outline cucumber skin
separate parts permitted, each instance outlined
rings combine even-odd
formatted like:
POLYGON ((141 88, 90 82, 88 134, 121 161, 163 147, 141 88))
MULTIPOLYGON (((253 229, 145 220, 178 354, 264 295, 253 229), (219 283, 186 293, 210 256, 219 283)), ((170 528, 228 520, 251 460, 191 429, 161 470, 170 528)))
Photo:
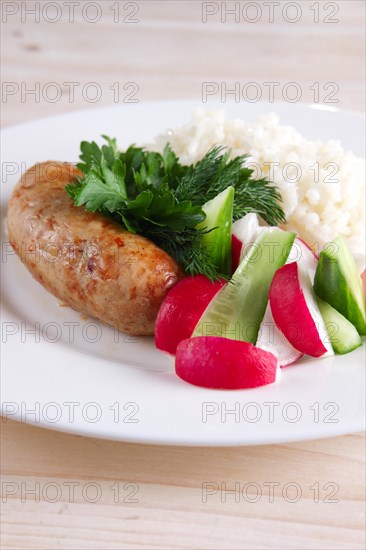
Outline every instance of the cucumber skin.
POLYGON ((362 341, 354 325, 349 321, 329 304, 317 297, 317 302, 331 343, 335 353, 341 355, 346 354, 361 346, 362 345, 362 341), (335 335, 336 339, 332 339, 332 334, 328 331, 327 324, 331 329, 335 325, 338 329, 335 335))
POLYGON ((314 280, 314 290, 317 296, 332 306, 337 311, 341 314, 354 325, 360 335, 366 335, 366 321, 363 313, 358 306, 355 299, 352 294, 346 279, 339 265, 339 261, 335 258, 330 258, 323 252, 321 252, 319 258, 314 280))
POLYGON ((233 206, 235 190, 230 186, 214 198, 206 203, 202 207, 206 214, 206 220, 197 225, 198 229, 206 228, 210 229, 216 226, 216 229, 202 236, 202 242, 212 256, 213 262, 216 268, 221 274, 230 276, 231 272, 232 259, 231 244, 231 231, 233 212, 233 206), (217 211, 215 221, 212 220, 210 210, 206 213, 205 206, 216 200, 218 196, 225 194, 225 202, 219 206, 219 214, 217 217, 217 211))

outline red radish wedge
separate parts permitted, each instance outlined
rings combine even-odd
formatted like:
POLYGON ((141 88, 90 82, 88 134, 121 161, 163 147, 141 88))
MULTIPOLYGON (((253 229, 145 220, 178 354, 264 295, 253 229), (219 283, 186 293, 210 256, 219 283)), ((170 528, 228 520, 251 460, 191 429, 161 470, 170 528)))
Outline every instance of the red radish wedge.
POLYGON ((242 218, 233 223, 232 228, 232 270, 233 274, 235 271, 247 252, 258 236, 260 228, 257 214, 253 213, 249 213, 242 218))
POLYGON ((268 303, 264 317, 259 330, 258 338, 256 343, 256 347, 269 352, 276 356, 280 367, 284 367, 290 365, 303 356, 303 353, 294 348, 279 329, 274 321, 269 303, 268 303))
POLYGON ((315 298, 309 274, 305 270, 300 268, 297 262, 284 265, 274 275, 270 288, 269 297, 271 310, 275 323, 290 343, 299 351, 310 356, 317 357, 325 355, 332 355, 333 351, 315 298))
POLYGON ((178 344, 175 363, 177 375, 182 379, 194 385, 207 388, 222 389, 241 389, 254 388, 275 382, 277 371, 277 359, 273 354, 256 348, 253 344, 219 337, 204 336, 184 340, 178 344))
POLYGON ((155 326, 155 341, 156 347, 160 350, 174 355, 176 351, 177 346, 180 341, 190 337, 194 329, 205 310, 213 298, 226 282, 223 280, 212 282, 204 275, 198 275, 193 277, 186 277, 176 284, 166 297, 159 310, 155 326))

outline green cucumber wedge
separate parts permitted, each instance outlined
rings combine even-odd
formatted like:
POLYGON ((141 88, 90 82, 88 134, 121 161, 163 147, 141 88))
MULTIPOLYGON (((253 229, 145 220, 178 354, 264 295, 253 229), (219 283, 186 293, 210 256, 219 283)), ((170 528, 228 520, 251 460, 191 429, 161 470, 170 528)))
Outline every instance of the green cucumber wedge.
POLYGON ((229 186, 214 198, 204 204, 202 208, 206 215, 206 219, 197 226, 198 229, 213 229, 208 233, 204 234, 202 238, 205 247, 211 257, 216 268, 224 275, 230 275, 231 263, 231 229, 232 223, 234 195, 235 191, 233 187, 229 186))
POLYGON ((366 335, 366 315, 363 297, 362 281, 355 261, 344 239, 339 236, 323 250, 320 254, 314 280, 314 289, 316 294, 340 313, 355 326, 359 334, 366 335))
POLYGON ((317 297, 317 303, 323 319, 325 327, 328 333, 330 343, 332 344, 333 349, 336 354, 345 354, 350 352, 362 345, 362 341, 354 325, 330 305, 317 297))
POLYGON ((192 337, 201 336, 219 336, 237 340, 241 340, 255 344, 268 301, 269 288, 274 274, 286 261, 297 234, 274 229, 265 229, 260 234, 247 254, 238 267, 229 283, 225 285, 214 298, 206 309, 193 332, 192 337))

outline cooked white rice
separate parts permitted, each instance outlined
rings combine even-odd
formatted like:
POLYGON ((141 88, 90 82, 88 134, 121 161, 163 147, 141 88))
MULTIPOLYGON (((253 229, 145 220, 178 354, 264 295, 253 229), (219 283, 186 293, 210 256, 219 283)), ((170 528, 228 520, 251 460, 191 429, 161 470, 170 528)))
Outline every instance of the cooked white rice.
POLYGON ((272 176, 272 180, 279 189, 283 199, 288 228, 297 232, 309 245, 322 246, 340 234, 346 237, 353 253, 357 255, 365 255, 365 160, 357 157, 351 152, 346 152, 338 141, 330 141, 325 143, 306 139, 292 127, 280 125, 278 116, 274 114, 262 115, 252 124, 239 119, 227 119, 224 110, 214 111, 206 111, 199 109, 193 113, 192 120, 185 125, 174 130, 169 130, 157 137, 152 147, 161 152, 168 141, 183 163, 197 162, 213 145, 221 144, 232 149, 232 156, 248 154, 258 176, 272 176))

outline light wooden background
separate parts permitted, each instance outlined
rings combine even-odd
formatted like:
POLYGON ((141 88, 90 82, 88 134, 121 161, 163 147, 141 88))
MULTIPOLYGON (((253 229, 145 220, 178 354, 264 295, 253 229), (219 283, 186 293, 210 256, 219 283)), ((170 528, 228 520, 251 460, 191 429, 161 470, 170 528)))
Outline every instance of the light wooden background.
MULTIPOLYGON (((176 448, 133 445, 66 435, 9 421, 1 424, 1 456, 3 496, 1 542, 2 548, 62 549, 173 548, 268 548, 355 549, 365 547, 364 465, 365 449, 363 434, 318 441, 265 447, 211 449, 176 448), (250 502, 228 495, 225 503, 218 492, 203 502, 202 482, 226 483, 226 489, 241 488, 248 482, 258 483, 264 494, 258 502, 250 502), (302 495, 297 503, 287 502, 282 494, 284 486, 293 481, 301 487, 302 495), (330 489, 323 490, 326 483, 338 484, 337 502, 323 502, 330 489), (276 483, 274 502, 270 502, 264 483, 276 483), (85 496, 93 498, 96 483, 102 497, 95 503, 87 502, 85 496), (134 503, 126 501, 134 486, 138 488, 134 503), (314 486, 318 482, 320 502, 315 502, 314 486), (70 498, 70 482, 74 482, 74 498, 70 498), (119 503, 114 502, 117 486, 120 490, 119 503), (55 482, 62 493, 55 494, 55 482), (37 495, 27 494, 33 487, 37 495), (41 495, 48 488, 48 498, 41 495)), ((321 103, 331 90, 324 87, 331 81, 340 86, 336 96, 340 108, 363 110, 365 93, 364 50, 365 3, 348 0, 335 2, 298 2, 303 14, 297 23, 286 23, 282 10, 288 2, 282 2, 274 13, 274 22, 269 22, 269 9, 261 2, 262 18, 256 23, 246 22, 242 12, 237 23, 229 15, 225 24, 220 21, 220 12, 202 23, 202 2, 120 2, 119 22, 114 22, 111 8, 116 2, 98 2, 103 15, 96 24, 88 22, 97 14, 92 10, 82 13, 83 1, 75 9, 74 23, 69 21, 68 8, 60 1, 61 19, 52 24, 59 14, 53 7, 41 12, 47 2, 41 2, 40 21, 22 11, 21 2, 2 2, 2 59, 3 67, 2 126, 42 116, 126 100, 127 94, 138 87, 137 100, 173 98, 201 98, 202 82, 240 83, 241 89, 247 82, 280 82, 279 92, 287 82, 297 82, 302 89, 302 101, 313 101, 313 92, 310 88, 318 81, 321 103), (101 98, 93 104, 80 91, 94 81, 102 91, 101 98), (67 82, 76 82, 74 98, 70 95, 67 82), (58 101, 50 101, 56 89, 63 93, 58 101), (132 81, 136 87, 124 90, 123 86, 132 81), (324 23, 325 18, 338 19, 337 23, 324 23), (122 22, 123 18, 139 20, 135 23, 122 22), (38 96, 23 93, 33 88, 38 96), (319 23, 313 21, 319 7, 319 23), (136 3, 140 11, 132 15, 136 3)), ((294 18, 294 13, 288 7, 287 18, 294 18)), ((254 12, 247 11, 247 18, 254 19, 254 12)), ((35 2, 25 2, 29 10, 35 2)))

